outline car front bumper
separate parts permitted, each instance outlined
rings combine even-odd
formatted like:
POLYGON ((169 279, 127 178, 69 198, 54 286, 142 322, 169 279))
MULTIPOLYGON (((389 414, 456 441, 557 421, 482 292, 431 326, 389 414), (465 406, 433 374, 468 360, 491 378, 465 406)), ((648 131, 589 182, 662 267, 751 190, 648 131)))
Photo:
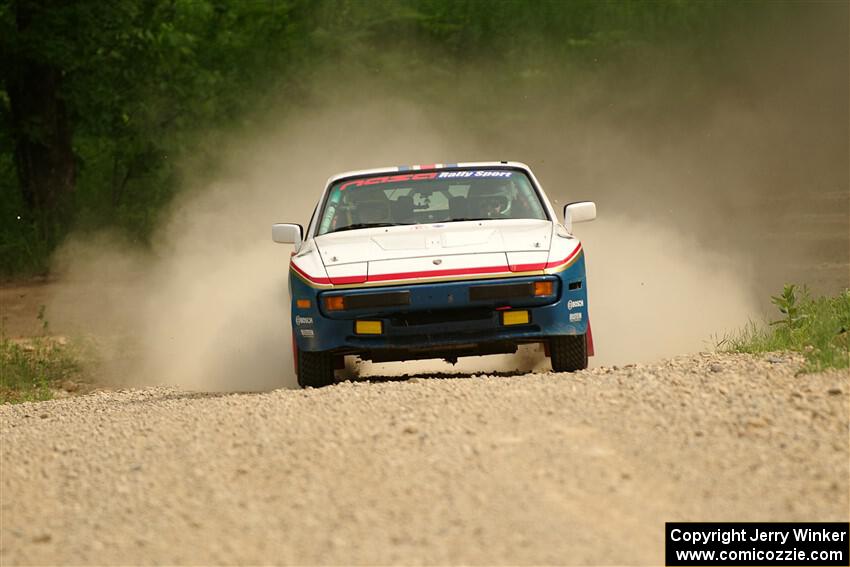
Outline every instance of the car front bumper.
POLYGON ((376 360, 396 360, 414 358, 439 358, 512 351, 518 344, 542 341, 551 336, 585 334, 588 328, 587 294, 584 261, 581 256, 576 263, 557 273, 430 283, 409 283, 389 286, 321 289, 311 286, 292 271, 290 277, 292 304, 292 327, 295 344, 301 351, 326 351, 341 354, 357 354, 364 358, 376 360), (540 281, 553 282, 553 295, 539 297, 516 295, 516 289, 540 281), (339 311, 328 311, 324 303, 327 297, 355 298, 347 301, 355 307, 339 311), (380 322, 380 334, 357 333, 356 321, 380 322), (523 316, 519 313, 520 324, 504 324, 514 316, 505 313, 528 311, 528 322, 522 322, 523 316), (514 292, 511 297, 500 296, 498 286, 510 285, 514 292), (471 292, 472 288, 493 290, 497 292, 471 292), (406 297, 405 302, 395 300, 406 297))

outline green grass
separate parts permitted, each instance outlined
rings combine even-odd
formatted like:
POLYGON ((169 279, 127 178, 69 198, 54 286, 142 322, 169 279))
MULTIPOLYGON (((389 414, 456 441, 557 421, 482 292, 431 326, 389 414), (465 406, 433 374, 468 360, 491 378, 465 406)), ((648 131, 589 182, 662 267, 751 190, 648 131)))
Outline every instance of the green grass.
POLYGON ((80 372, 80 363, 74 353, 74 349, 49 337, 37 337, 24 340, 13 340, 3 336, 0 339, 0 403, 12 403, 47 400, 52 398, 52 388, 57 387, 63 381, 74 377, 80 372))
POLYGON ((776 305, 782 317, 766 325, 761 325, 751 322, 739 332, 725 338, 717 344, 720 349, 733 352, 758 353, 777 351, 794 351, 804 354, 806 361, 803 371, 814 372, 831 368, 850 368, 850 288, 833 297, 811 297, 805 286, 801 288, 795 285, 786 285, 781 295, 772 297, 772 303, 776 305))
POLYGON ((28 401, 42 401, 53 398, 52 390, 58 387, 62 382, 76 377, 81 371, 82 367, 80 350, 64 338, 48 336, 48 324, 44 317, 44 306, 39 311, 38 319, 42 321, 43 336, 20 339, 13 339, 6 336, 4 327, 0 324, 0 403, 16 403, 28 401))

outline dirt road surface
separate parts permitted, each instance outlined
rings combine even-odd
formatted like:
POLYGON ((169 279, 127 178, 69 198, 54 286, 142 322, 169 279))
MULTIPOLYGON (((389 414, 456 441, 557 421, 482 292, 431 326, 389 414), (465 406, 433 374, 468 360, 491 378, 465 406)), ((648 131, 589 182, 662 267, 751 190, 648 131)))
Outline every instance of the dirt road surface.
POLYGON ((848 520, 848 371, 795 376, 801 362, 790 357, 702 354, 646 365, 595 369, 574 374, 535 374, 341 384, 321 390, 281 390, 260 394, 195 394, 160 388, 97 393, 49 402, 0 407, 2 450, 0 560, 1 564, 220 564, 224 563, 373 564, 662 564, 664 521, 848 520))

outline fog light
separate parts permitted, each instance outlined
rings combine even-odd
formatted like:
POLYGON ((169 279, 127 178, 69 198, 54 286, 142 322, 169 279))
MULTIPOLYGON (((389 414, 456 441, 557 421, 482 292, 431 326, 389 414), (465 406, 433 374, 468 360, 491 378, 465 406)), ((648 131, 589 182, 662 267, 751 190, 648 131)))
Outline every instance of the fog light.
POLYGON ((534 290, 534 296, 544 296, 553 295, 554 291, 554 283, 551 281, 538 281, 534 283, 533 292, 534 290))
POLYGON ((345 300, 344 296, 332 296, 330 297, 325 297, 323 300, 326 311, 337 311, 345 309, 345 300))
POLYGON ((375 335, 382 334, 382 321, 373 321, 359 320, 355 322, 355 334, 364 334, 375 335))
POLYGON ((528 311, 524 310, 510 310, 502 312, 502 324, 506 326, 515 325, 528 324, 530 321, 530 316, 528 311))
POLYGON ((311 306, 311 301, 308 299, 297 299, 296 304, 297 307, 301 309, 309 309, 311 306))

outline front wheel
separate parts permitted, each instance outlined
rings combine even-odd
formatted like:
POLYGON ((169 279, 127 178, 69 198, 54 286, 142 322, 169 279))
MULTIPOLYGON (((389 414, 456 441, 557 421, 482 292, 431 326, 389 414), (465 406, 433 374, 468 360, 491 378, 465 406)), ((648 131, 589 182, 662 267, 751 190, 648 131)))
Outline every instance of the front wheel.
POLYGON ((297 380, 299 385, 303 388, 310 387, 317 388, 327 386, 334 383, 334 357, 331 353, 321 352, 302 351, 296 347, 297 351, 297 380))
POLYGON ((588 365, 588 359, 586 335, 566 335, 553 337, 549 339, 549 346, 552 369, 556 372, 574 372, 578 370, 586 369, 588 365))

